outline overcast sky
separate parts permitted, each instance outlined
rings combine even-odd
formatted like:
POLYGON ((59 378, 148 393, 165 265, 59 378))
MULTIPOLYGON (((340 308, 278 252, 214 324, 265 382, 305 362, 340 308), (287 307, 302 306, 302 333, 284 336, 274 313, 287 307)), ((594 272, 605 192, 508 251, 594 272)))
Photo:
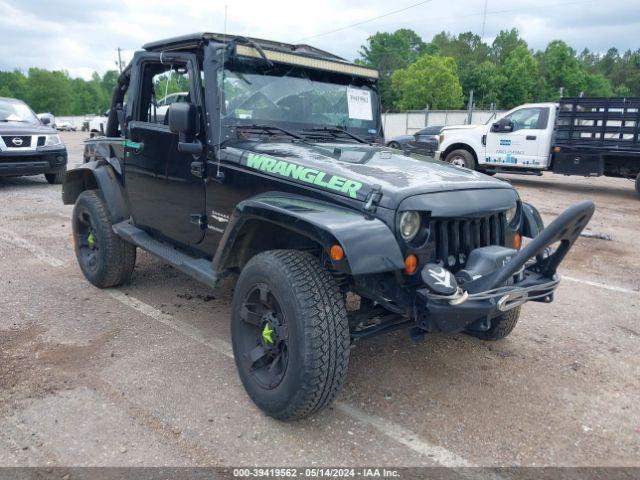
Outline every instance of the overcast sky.
MULTIPOLYGON (((465 31, 482 32, 484 0, 432 0, 401 12, 368 22, 367 20, 416 4, 420 0, 208 0, 204 1, 124 0, 97 2, 82 0, 0 0, 0 70, 27 69, 31 67, 66 70, 73 76, 89 77, 93 71, 103 72, 116 67, 117 47, 124 49, 124 60, 128 61, 134 51, 147 41, 198 31, 223 32, 225 3, 228 7, 227 32, 288 42, 305 42, 352 60, 357 57, 358 48, 376 31, 393 31, 399 28, 412 28, 426 41, 443 29, 455 34, 465 31), (366 23, 331 34, 320 34, 359 22, 366 23)), ((543 48, 552 39, 563 39, 579 51, 586 47, 594 51, 604 52, 613 45, 620 50, 640 48, 640 0, 488 0, 484 39, 490 42, 498 31, 516 27, 532 49, 543 48)))

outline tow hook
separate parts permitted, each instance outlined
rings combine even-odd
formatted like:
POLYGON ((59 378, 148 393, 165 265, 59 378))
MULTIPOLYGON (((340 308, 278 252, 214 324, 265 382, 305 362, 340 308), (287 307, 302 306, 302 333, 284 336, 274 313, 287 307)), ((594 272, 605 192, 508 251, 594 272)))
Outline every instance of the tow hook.
POLYGON ((505 295, 498 300, 497 305, 498 309, 503 312, 512 309, 525 303, 528 299, 528 293, 525 291, 517 291, 505 295))

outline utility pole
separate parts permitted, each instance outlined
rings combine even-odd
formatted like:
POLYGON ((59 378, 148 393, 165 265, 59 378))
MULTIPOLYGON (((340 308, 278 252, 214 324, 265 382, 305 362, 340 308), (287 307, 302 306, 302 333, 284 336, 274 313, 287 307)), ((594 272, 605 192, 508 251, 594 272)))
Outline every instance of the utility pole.
POLYGON ((486 20, 487 10, 487 6, 488 0, 485 0, 484 3, 483 19, 482 26, 481 35, 481 39, 483 39, 485 34, 486 20))
POLYGON ((122 73, 123 67, 122 69, 121 51, 122 51, 120 47, 117 48, 118 56, 118 64, 119 72, 122 73))
POLYGON ((471 125, 473 113, 473 96, 474 92, 472 88, 469 93, 469 98, 467 110, 467 124, 471 125))

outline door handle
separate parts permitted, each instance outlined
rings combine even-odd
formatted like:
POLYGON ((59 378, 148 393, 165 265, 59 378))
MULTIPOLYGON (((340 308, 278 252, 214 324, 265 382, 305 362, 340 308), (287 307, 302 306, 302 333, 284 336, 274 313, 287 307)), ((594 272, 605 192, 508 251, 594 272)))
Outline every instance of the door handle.
POLYGON ((199 161, 195 161, 190 164, 190 173, 194 176, 199 178, 203 178, 204 168, 203 162, 199 161))
POLYGON ((537 138, 537 136, 533 135, 527 135, 526 138, 526 140, 536 140, 537 138))

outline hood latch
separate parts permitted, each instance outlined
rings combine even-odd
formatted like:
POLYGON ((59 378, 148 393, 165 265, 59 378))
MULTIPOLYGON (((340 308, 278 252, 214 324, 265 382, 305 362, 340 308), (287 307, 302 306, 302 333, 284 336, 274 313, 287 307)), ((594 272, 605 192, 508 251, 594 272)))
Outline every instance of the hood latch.
POLYGON ((372 186, 371 190, 368 192, 363 209, 366 212, 371 213, 375 213, 377 205, 378 205, 382 197, 382 189, 380 185, 377 184, 372 186))

